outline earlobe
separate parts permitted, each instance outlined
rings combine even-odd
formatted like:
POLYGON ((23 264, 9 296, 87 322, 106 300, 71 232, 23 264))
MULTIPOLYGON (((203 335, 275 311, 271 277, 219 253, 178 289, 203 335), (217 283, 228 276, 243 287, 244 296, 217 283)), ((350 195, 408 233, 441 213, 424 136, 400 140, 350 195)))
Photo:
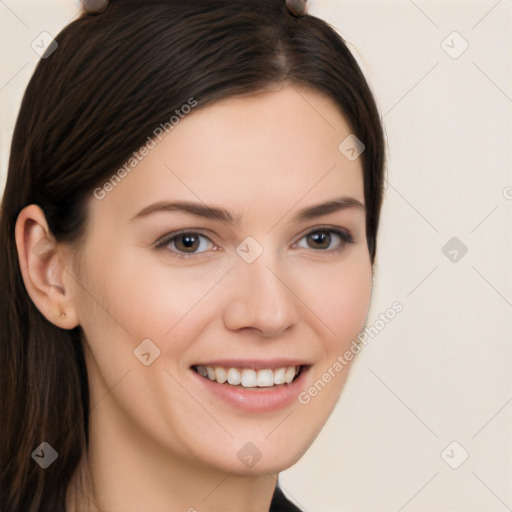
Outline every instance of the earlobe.
POLYGON ((64 266, 65 256, 62 249, 50 232, 44 213, 38 205, 31 205, 24 208, 20 213, 17 220, 15 231, 15 237, 21 271, 25 286, 30 297, 35 305, 48 321, 63 329, 74 329, 78 324, 77 314, 71 299, 71 287, 66 285, 65 275, 67 271, 64 266))

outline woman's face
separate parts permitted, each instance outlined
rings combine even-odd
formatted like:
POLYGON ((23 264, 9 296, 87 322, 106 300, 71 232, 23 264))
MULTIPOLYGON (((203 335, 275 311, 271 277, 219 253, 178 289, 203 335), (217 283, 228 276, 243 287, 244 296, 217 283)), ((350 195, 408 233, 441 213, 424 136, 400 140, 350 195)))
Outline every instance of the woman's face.
POLYGON ((269 93, 226 100, 190 113, 143 158, 102 200, 91 196, 87 236, 73 271, 76 279, 75 305, 83 331, 91 395, 91 435, 102 427, 117 431, 120 439, 136 438, 160 457, 168 457, 240 474, 275 473, 295 463, 307 449, 331 413, 346 380, 348 369, 335 364, 352 345, 364 324, 371 296, 372 270, 366 241, 363 178, 360 159, 347 159, 338 147, 352 132, 332 102, 317 93, 288 86, 269 93), (268 386, 295 374, 293 367, 303 368, 294 382, 268 386), (227 378, 234 384, 214 382, 208 377, 227 378), (316 392, 307 392, 317 382, 316 392), (237 384, 239 377, 247 387, 237 384))

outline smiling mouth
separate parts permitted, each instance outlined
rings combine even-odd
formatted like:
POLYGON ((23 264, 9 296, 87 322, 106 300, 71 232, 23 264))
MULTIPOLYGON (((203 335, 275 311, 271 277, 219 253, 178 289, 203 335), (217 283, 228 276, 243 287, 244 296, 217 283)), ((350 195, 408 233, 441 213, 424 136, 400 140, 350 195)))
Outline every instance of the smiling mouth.
POLYGON ((305 365, 286 366, 272 369, 268 368, 260 369, 225 367, 195 365, 190 368, 203 377, 214 382, 235 387, 251 389, 267 388, 285 386, 295 381, 306 367, 305 365))

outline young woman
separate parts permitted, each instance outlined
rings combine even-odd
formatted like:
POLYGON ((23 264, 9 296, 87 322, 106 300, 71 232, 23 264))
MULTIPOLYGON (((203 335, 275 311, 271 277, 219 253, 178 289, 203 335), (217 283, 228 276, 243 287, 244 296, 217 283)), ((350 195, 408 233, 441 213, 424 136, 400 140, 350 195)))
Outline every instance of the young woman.
POLYGON ((0 224, 0 283, 1 450, 0 509, 4 512, 274 511, 299 510, 285 498, 277 482, 279 472, 293 465, 314 441, 335 405, 348 374, 337 369, 339 355, 348 352, 364 325, 370 301, 384 176, 384 144, 379 115, 366 80, 340 36, 323 21, 305 13, 298 2, 275 0, 114 0, 105 8, 86 13, 64 29, 43 56, 26 90, 14 134, 0 224))

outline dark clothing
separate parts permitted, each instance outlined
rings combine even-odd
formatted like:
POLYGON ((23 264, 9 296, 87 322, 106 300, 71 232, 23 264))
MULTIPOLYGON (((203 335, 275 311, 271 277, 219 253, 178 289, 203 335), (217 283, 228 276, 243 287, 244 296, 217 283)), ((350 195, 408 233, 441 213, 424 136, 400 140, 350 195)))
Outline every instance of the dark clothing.
POLYGON ((287 499, 278 485, 277 485, 273 496, 269 512, 302 512, 301 510, 287 499))

